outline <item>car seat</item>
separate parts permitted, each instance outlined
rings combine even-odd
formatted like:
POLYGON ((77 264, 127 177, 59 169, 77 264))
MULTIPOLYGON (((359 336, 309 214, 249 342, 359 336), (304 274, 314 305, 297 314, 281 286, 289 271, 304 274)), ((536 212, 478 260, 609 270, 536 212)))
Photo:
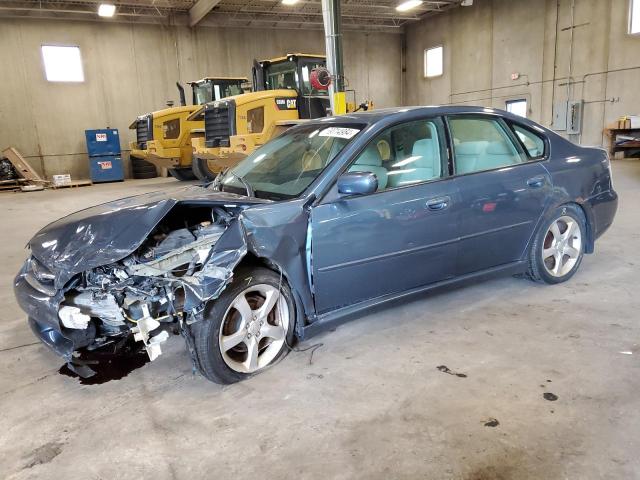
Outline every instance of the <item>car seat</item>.
POLYGON ((349 168, 348 172, 369 172, 376 175, 378 182, 378 191, 387 188, 388 172, 382 165, 382 159, 376 144, 371 144, 362 152, 354 164, 349 168))
POLYGON ((431 138, 424 138, 416 141, 413 146, 411 157, 415 157, 414 161, 402 166, 397 172, 392 172, 389 181, 390 185, 396 187, 424 181, 440 177, 441 170, 439 150, 437 141, 431 138))
POLYGON ((478 170, 477 165, 478 160, 483 154, 489 142, 484 141, 472 141, 468 142, 462 142, 455 145, 456 173, 461 174, 469 173, 478 170))
POLYGON ((477 171, 488 170, 510 165, 520 162, 520 158, 514 148, 509 146, 505 141, 495 141, 488 144, 485 151, 478 159, 476 169, 477 171))

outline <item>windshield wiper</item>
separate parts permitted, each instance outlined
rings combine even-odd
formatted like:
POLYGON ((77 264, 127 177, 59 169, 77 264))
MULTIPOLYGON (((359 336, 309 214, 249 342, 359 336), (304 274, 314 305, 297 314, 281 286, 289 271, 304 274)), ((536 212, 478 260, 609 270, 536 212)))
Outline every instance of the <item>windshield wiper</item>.
POLYGON ((255 193, 251 185, 241 176, 232 171, 230 166, 222 172, 218 174, 211 184, 211 186, 219 191, 222 191, 222 181, 225 176, 229 173, 240 181, 244 187, 247 193, 248 198, 255 197, 255 193))
POLYGON ((251 197, 255 197, 255 195, 252 187, 251 186, 242 176, 238 175, 232 171, 229 172, 234 176, 242 183, 245 188, 247 192, 247 196, 251 198, 251 197))
POLYGON ((222 179, 227 175, 225 174, 229 171, 230 167, 227 167, 227 168, 218 174, 215 178, 209 185, 213 188, 219 190, 217 191, 222 191, 222 179))

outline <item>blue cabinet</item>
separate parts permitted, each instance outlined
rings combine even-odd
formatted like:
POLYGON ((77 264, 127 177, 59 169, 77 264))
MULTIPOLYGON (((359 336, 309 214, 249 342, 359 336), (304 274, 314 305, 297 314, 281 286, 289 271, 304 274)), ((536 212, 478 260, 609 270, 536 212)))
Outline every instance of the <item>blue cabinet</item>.
POLYGON ((120 155, 106 155, 102 156, 89 157, 91 179, 94 183, 118 181, 124 180, 124 174, 122 161, 120 155))
POLYGON ((124 172, 122 163, 119 133, 117 129, 96 129, 92 130, 85 130, 85 134, 90 166, 90 172, 92 181, 96 183, 102 182, 119 181, 124 180, 124 172))

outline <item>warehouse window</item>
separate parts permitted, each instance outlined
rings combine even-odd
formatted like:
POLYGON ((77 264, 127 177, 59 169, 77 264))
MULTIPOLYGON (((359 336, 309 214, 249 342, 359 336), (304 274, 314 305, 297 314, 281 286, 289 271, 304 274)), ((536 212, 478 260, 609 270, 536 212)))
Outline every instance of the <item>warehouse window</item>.
POLYGON ((443 75, 443 47, 441 46, 431 48, 424 50, 424 76, 427 78, 435 77, 443 75))
POLYGON ((516 100, 510 100, 506 102, 506 110, 510 113, 521 116, 527 118, 527 99, 518 99, 516 100))
POLYGON ((64 46, 42 45, 42 49, 46 78, 49 82, 84 82, 84 76, 79 46, 64 46))
POLYGON ((630 0, 629 25, 629 34, 640 34, 640 0, 630 0))

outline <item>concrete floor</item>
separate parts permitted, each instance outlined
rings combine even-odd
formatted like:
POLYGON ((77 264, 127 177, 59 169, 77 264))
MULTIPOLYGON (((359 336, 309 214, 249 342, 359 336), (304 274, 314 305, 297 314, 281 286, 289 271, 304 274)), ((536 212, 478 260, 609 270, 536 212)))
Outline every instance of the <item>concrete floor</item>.
POLYGON ((640 161, 615 161, 614 181, 621 198, 617 220, 570 283, 551 287, 516 278, 503 278, 424 297, 371 313, 309 341, 323 343, 309 365, 309 353, 292 353, 274 368, 243 383, 223 388, 193 375, 181 338, 175 336, 161 358, 118 381, 88 387, 58 373, 60 359, 35 342, 13 298, 11 280, 27 253, 22 247, 39 227, 68 212, 106 200, 176 184, 171 178, 26 194, 0 194, 0 236, 5 262, 1 269, 0 298, 3 312, 0 335, 0 467, 3 479, 284 478, 390 479, 640 479, 640 340, 638 274, 640 262, 640 161), (444 365, 467 378, 445 374, 435 367, 444 365), (556 394, 556 402, 542 398, 545 392, 556 394), (493 418, 500 425, 486 426, 493 418))

